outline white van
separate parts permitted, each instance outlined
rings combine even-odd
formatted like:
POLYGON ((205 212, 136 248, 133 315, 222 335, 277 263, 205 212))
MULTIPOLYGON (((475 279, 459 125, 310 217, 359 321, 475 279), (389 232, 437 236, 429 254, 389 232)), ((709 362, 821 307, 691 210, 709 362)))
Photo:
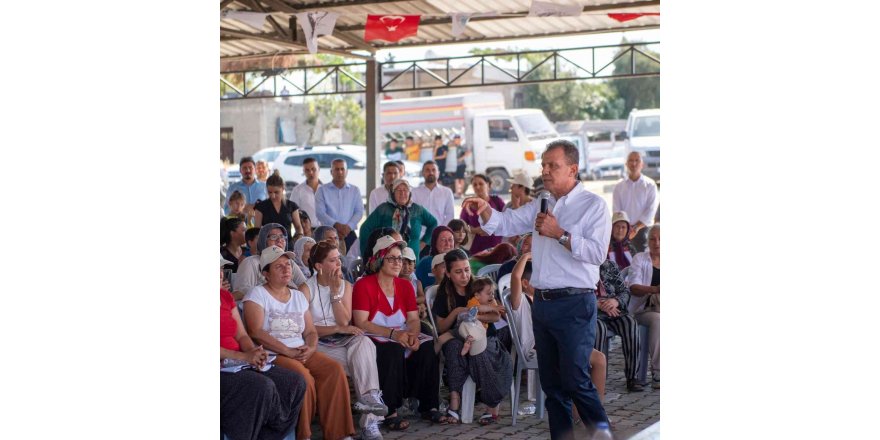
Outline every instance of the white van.
POLYGON ((655 180, 660 181, 660 109, 651 109, 643 110, 633 109, 627 121, 626 132, 626 154, 635 151, 641 153, 644 159, 643 174, 655 180))
POLYGON ((560 137, 541 109, 505 109, 502 94, 493 92, 452 95, 423 98, 385 100, 380 103, 380 133, 387 138, 403 139, 408 134, 429 143, 435 134, 443 134, 447 143, 453 133, 462 135, 463 143, 471 152, 466 162, 468 173, 485 173, 490 177, 492 190, 499 193, 508 192, 510 184, 507 180, 517 170, 526 170, 532 178, 539 177, 541 169, 541 155, 549 142, 560 137))

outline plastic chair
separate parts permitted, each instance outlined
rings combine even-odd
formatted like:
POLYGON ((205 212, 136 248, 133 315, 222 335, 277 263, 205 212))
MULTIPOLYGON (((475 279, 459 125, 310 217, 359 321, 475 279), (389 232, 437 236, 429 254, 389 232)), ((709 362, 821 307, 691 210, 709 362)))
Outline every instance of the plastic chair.
MULTIPOLYGON (((519 334, 519 324, 514 317, 510 325, 512 337, 516 351, 516 359, 514 363, 514 369, 515 373, 511 403, 512 425, 515 427, 518 413, 520 392, 522 378, 522 372, 532 370, 537 372, 538 368, 537 358, 532 359, 528 359, 521 344, 521 340, 519 334)), ((535 374, 537 393, 537 413, 539 420, 543 419, 544 409, 544 394, 537 376, 535 374)), ((510 293, 509 289, 505 289, 502 294, 502 304, 507 310, 511 310, 509 297, 510 293)))
POLYGON ((502 264, 490 264, 485 266, 478 271, 477 276, 488 276, 493 282, 497 282, 497 274, 502 264))
POLYGON ((510 288, 511 278, 512 274, 508 273, 501 277, 497 282, 498 290, 499 294, 510 288))
MULTIPOLYGON (((473 422, 473 416, 476 393, 476 385, 472 378, 468 376, 462 390, 461 397, 461 403, 460 410, 461 422, 465 424, 469 424, 473 422)), ((432 311, 432 306, 435 298, 438 285, 434 285, 429 287, 425 292, 426 302, 429 319, 433 328, 435 340, 439 339, 437 327, 432 311)), ((440 377, 442 382, 442 376, 443 368, 445 364, 443 353, 441 350, 440 355, 440 377)))

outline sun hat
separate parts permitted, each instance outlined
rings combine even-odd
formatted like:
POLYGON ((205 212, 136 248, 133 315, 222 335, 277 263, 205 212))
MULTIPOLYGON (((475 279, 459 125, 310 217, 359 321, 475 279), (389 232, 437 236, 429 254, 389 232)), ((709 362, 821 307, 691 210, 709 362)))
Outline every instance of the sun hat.
POLYGON ((432 268, 440 264, 444 263, 444 258, 446 254, 447 253, 442 253, 434 256, 432 260, 432 264, 431 266, 432 268))
POLYGON ((380 251, 399 244, 406 245, 406 242, 402 241, 398 241, 389 235, 385 235, 377 240, 376 244, 374 245, 373 250, 374 255, 378 254, 380 251))
POLYGON ((625 212, 621 211, 617 211, 619 212, 614 213, 612 219, 612 225, 617 222, 620 221, 624 221, 630 224, 630 220, 625 212))
POLYGON ((286 255, 293 261, 295 261, 295 253, 288 251, 286 252, 281 248, 277 246, 272 246, 265 249, 260 253, 260 267, 264 268, 274 262, 279 258, 286 255))
POLYGON ((471 322, 461 322, 459 326, 459 333, 462 337, 466 338, 471 335, 474 339, 471 344, 469 352, 470 356, 475 356, 485 351, 487 344, 486 328, 478 321, 471 322))
POLYGON ((532 189, 535 182, 530 178, 525 170, 519 170, 514 173, 513 178, 505 179, 510 183, 520 185, 527 188, 532 189))
POLYGON ((403 258, 412 261, 416 261, 416 258, 414 252, 411 248, 407 247, 406 246, 403 250, 402 255, 403 258))

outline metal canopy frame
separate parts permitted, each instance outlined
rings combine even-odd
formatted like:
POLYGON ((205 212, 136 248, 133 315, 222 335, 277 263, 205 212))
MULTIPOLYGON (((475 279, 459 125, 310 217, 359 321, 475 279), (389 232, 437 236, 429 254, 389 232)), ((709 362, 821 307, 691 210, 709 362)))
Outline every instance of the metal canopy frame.
MULTIPOLYGON (((549 50, 525 51, 401 61, 395 60, 377 63, 379 83, 377 89, 380 93, 414 91, 482 86, 526 84, 579 80, 650 77, 660 75, 660 60, 643 51, 646 46, 659 45, 659 42, 641 42, 618 45, 608 45, 549 50), (601 66, 596 66, 596 50, 616 50, 617 54, 613 59, 601 66), (577 51, 590 51, 591 61, 589 67, 573 61, 568 54, 577 51), (636 56, 644 57, 657 67, 655 71, 636 72, 636 56), (530 54, 546 54, 540 61, 526 69, 523 68, 523 57, 530 54), (629 70, 617 73, 612 67, 615 62, 629 57, 629 70), (504 80, 486 79, 486 66, 503 73, 504 80), (516 69, 499 67, 497 59, 516 58, 516 69), (417 77, 420 72, 435 80, 437 84, 426 86, 418 84, 417 77), (551 66, 552 76, 547 78, 539 78, 534 74, 543 66, 551 66), (574 67, 576 74, 560 74, 560 61, 574 67), (466 73, 479 70, 479 82, 465 82, 466 73), (453 67, 452 63, 458 60, 475 60, 467 68, 453 67), (382 73, 390 70, 398 72, 386 81, 382 73), (395 85, 406 76, 410 74, 412 81, 405 84, 395 85), (452 70, 462 70, 458 74, 452 70), (430 64, 436 67, 423 65, 430 64)), ((366 63, 349 63, 335 65, 309 66, 261 71, 237 71, 221 73, 220 81, 234 90, 237 95, 221 97, 222 100, 296 96, 308 96, 367 93, 366 63), (239 83, 246 84, 248 78, 263 77, 257 84, 243 90, 235 87, 225 76, 239 76, 239 83), (270 94, 260 88, 270 77, 274 83, 270 94), (348 78, 348 87, 340 82, 341 78, 348 78), (291 85, 293 90, 278 89, 291 85), (310 74, 318 79, 310 82, 310 74), (355 72, 362 69, 363 73, 355 72)))

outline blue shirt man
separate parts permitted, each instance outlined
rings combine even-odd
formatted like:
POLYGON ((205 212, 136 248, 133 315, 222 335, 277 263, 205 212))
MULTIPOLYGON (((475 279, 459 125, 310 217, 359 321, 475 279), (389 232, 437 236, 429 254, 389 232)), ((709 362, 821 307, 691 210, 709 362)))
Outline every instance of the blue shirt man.
POLYGON ((267 190, 265 182, 260 182, 255 179, 255 162, 251 157, 247 156, 240 160, 240 172, 242 176, 242 180, 229 185, 227 192, 227 199, 224 203, 224 210, 227 215, 229 213, 228 198, 235 190, 245 195, 246 209, 252 209, 254 205, 257 201, 264 200, 268 198, 267 190))
POLYGON ((344 238, 347 249, 350 249, 357 236, 355 232, 358 224, 364 215, 364 207, 359 189, 355 186, 348 184, 345 180, 348 172, 345 160, 337 159, 332 162, 331 169, 332 181, 319 187, 315 195, 317 216, 322 225, 332 226, 338 233, 339 237, 344 238))

